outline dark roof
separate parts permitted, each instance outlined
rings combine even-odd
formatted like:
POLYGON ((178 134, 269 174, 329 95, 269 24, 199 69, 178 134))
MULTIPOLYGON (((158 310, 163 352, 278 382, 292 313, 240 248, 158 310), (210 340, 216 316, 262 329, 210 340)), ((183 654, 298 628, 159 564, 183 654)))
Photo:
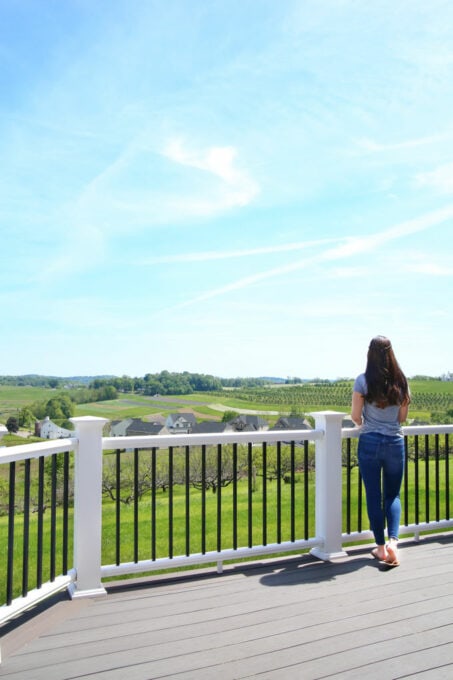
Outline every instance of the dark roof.
POLYGON ((224 432, 227 428, 228 424, 224 422, 212 421, 205 421, 198 423, 194 424, 191 429, 191 433, 203 434, 206 433, 220 433, 224 432))
POLYGON ((246 414, 240 414, 230 421, 230 424, 234 429, 244 431, 250 431, 257 430, 261 427, 264 427, 268 425, 267 421, 260 417, 261 416, 246 414))
POLYGON ((126 428, 126 436, 145 434, 157 434, 163 429, 163 425, 161 423, 151 422, 145 422, 138 419, 133 419, 132 423, 126 428))
POLYGON ((299 417, 291 416, 286 417, 280 417, 279 419, 271 429, 272 431, 279 430, 305 430, 312 429, 309 423, 304 419, 299 417))

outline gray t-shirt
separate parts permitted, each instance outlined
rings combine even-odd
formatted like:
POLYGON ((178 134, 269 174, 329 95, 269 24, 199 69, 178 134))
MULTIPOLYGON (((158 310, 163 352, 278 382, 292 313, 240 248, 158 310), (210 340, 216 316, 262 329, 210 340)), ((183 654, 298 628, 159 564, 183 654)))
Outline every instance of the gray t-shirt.
MULTIPOLYGON (((362 416, 363 422, 360 433, 376 432, 384 435, 395 436, 403 436, 401 425, 398 419, 400 405, 393 405, 381 408, 375 404, 364 401, 362 416)), ((353 390, 364 396, 367 394, 367 386, 365 374, 361 374, 355 379, 353 390)))

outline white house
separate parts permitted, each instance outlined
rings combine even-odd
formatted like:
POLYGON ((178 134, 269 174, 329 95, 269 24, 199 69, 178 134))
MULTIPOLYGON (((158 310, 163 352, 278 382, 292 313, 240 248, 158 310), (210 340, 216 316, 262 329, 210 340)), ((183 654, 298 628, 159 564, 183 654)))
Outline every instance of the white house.
POLYGON ((50 420, 49 416, 46 416, 43 421, 37 421, 35 424, 35 435, 40 437, 44 439, 56 439, 72 437, 74 436, 74 431, 73 431, 60 427, 50 420))
POLYGON ((196 417, 191 413, 172 413, 174 414, 169 414, 166 420, 165 426, 170 433, 190 433, 193 427, 196 423, 196 417))

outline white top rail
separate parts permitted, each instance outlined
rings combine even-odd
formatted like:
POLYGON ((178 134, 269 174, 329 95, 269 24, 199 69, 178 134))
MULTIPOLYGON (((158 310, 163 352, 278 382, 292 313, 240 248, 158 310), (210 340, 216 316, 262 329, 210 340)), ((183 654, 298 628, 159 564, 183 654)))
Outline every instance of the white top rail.
MULTIPOLYGON (((102 449, 145 448, 161 448, 225 444, 272 443, 278 442, 305 441, 318 441, 324 436, 324 432, 321 428, 310 430, 283 430, 248 432, 203 433, 197 434, 143 435, 130 436, 102 437, 102 449)), ((55 440, 0 448, 0 463, 6 463, 52 455, 63 452, 76 450, 78 443, 77 438, 66 438, 55 440)), ((420 435, 453 434, 453 424, 437 425, 403 426, 402 430, 404 435, 411 436, 420 435)), ((343 439, 359 437, 361 427, 352 428, 342 428, 341 433, 343 439)))
POLYGON ((444 434, 453 433, 453 424, 446 424, 444 425, 435 425, 403 426, 402 430, 404 435, 410 436, 419 435, 425 435, 444 434))
POLYGON ((47 456, 76 449, 77 445, 77 439, 73 438, 65 438, 67 439, 49 440, 44 442, 40 442, 10 447, 0 449, 0 463, 16 462, 22 460, 37 458, 43 456, 47 456))
POLYGON ((209 445, 240 443, 244 444, 265 442, 272 443, 280 441, 314 441, 322 438, 324 433, 322 430, 286 430, 264 431, 187 434, 153 435, 131 436, 103 437, 103 449, 138 448, 166 448, 173 447, 209 445))
MULTIPOLYGON (((402 429, 403 435, 408 436, 425 435, 446 434, 453 433, 453 424, 447 424, 443 425, 429 425, 403 426, 402 429)), ((342 438, 344 439, 358 437, 361 431, 361 427, 355 427, 351 428, 342 428, 342 438)))

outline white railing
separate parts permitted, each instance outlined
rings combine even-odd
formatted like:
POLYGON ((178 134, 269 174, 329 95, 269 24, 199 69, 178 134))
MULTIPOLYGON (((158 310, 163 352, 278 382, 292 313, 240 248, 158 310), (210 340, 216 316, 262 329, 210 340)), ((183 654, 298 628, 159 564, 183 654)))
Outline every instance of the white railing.
MULTIPOLYGON (((106 594, 102 579, 126 573, 134 573, 203 562, 215 562, 220 566, 225 560, 299 549, 310 549, 312 554, 323 560, 330 560, 345 554, 342 543, 373 538, 370 531, 351 534, 342 534, 342 438, 354 438, 359 434, 357 429, 341 429, 344 413, 325 411, 311 414, 315 420, 315 429, 304 431, 267 431, 248 433, 227 432, 222 434, 113 437, 103 437, 102 432, 106 419, 89 416, 74 418, 75 438, 0 449, 0 464, 45 456, 67 451, 74 451, 74 551, 73 564, 67 575, 57 577, 55 581, 14 600, 12 604, 0 607, 0 624, 51 594, 68 586, 72 598, 97 596, 106 594), (315 536, 282 544, 263 545, 198 554, 114 565, 101 565, 102 524, 102 468, 104 450, 123 448, 160 448, 238 443, 275 443, 289 440, 299 441, 306 440, 315 443, 315 536)), ((442 426, 404 427, 404 433, 409 436, 453 433, 453 424, 442 426)), ((406 533, 412 529, 416 535, 421 531, 437 528, 442 529, 453 527, 453 519, 446 517, 439 521, 404 527, 406 533)))
MULTIPOLYGON (((0 607, 0 625, 55 593, 71 585, 76 577, 76 568, 71 568, 66 575, 58 575, 54 580, 43 583, 41 587, 29 591, 25 596, 16 598, 11 604, 0 607)), ((77 439, 63 439, 15 446, 8 448, 0 447, 0 464, 19 463, 28 460, 51 456, 55 454, 77 450, 77 439)))

